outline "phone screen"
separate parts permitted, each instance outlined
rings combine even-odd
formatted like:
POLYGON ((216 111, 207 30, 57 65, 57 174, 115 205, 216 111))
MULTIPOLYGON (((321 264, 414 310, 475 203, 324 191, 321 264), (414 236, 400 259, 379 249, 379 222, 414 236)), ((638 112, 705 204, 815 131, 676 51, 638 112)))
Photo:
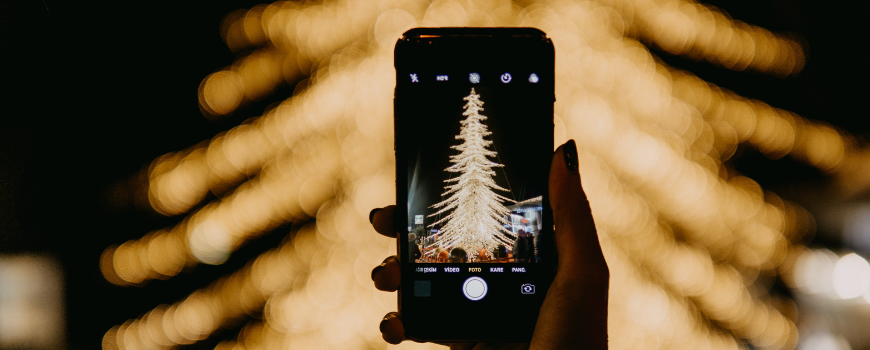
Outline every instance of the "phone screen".
POLYGON ((547 195, 547 180, 553 149, 553 48, 542 32, 531 29, 465 29, 445 33, 434 30, 410 32, 398 43, 396 54, 397 82, 395 102, 397 174, 397 222, 402 278, 400 306, 407 333, 422 340, 525 340, 529 337, 555 266, 552 224, 547 195), (506 325, 498 321, 514 320, 506 325))

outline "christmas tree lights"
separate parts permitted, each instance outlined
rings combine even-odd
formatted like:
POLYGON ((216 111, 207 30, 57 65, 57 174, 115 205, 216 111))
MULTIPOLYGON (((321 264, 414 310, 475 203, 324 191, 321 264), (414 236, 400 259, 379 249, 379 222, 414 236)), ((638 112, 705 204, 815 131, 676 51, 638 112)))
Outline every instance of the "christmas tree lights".
POLYGON ((441 235, 435 242, 441 247, 462 248, 475 259, 482 248, 490 255, 500 243, 509 248, 513 245, 513 233, 504 226, 510 224, 506 217, 511 213, 502 203, 515 201, 498 194, 493 190, 508 191, 494 182, 495 172, 492 168, 504 166, 487 158, 497 156, 497 152, 488 149, 492 142, 483 138, 491 134, 486 125, 481 122, 488 118, 480 114, 484 103, 472 87, 470 94, 464 98, 466 104, 462 115, 468 117, 461 121, 460 134, 454 137, 458 140, 464 140, 462 144, 450 147, 461 153, 450 156, 451 166, 444 170, 461 175, 444 181, 452 184, 445 186, 446 191, 441 196, 450 196, 445 200, 430 207, 440 210, 428 216, 437 216, 452 210, 450 214, 428 226, 433 227, 446 222, 441 229, 441 235))

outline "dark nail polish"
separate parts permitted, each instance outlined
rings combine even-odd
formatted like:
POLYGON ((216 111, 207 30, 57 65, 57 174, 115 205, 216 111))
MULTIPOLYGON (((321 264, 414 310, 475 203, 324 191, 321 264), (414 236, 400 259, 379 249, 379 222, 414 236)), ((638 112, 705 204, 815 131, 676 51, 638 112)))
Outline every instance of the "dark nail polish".
POLYGON ((564 144, 563 148, 563 152, 565 159, 565 164, 568 169, 576 172, 579 168, 578 161, 578 155, 575 141, 572 139, 564 144))
POLYGON ((381 208, 374 208, 376 209, 372 209, 369 214, 369 219, 370 223, 373 223, 373 219, 375 214, 381 208))
POLYGON ((373 281, 376 273, 382 269, 387 265, 388 261, 390 261, 392 257, 388 257, 384 259, 382 263, 377 266, 373 269, 371 275, 373 281))
POLYGON ((382 263, 374 268, 371 273, 371 277, 373 281, 374 281, 376 273, 385 267, 386 263, 382 263))
POLYGON ((393 315, 391 314, 387 314, 382 320, 379 325, 379 329, 381 333, 385 333, 385 326, 388 321, 393 318, 393 315))

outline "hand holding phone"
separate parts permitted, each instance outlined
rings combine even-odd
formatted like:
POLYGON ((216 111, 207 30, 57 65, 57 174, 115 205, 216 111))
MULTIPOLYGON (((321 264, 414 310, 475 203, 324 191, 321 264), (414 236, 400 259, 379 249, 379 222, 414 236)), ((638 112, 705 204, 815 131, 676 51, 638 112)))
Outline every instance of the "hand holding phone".
MULTIPOLYGON (((582 188, 577 170, 577 152, 573 140, 558 148, 552 158, 548 185, 555 226, 555 239, 558 252, 557 272, 541 307, 530 345, 503 344, 492 348, 509 349, 517 348, 542 349, 607 349, 607 314, 609 271, 600 247, 589 203, 582 188)), ((396 291, 400 284, 400 269, 398 259, 392 255, 372 271, 372 278, 377 288, 386 291, 396 291)), ((370 220, 378 233, 395 239, 397 232, 394 223, 395 205, 371 211, 370 220)), ((401 315, 394 312, 386 315, 379 326, 385 341, 397 344, 405 339, 405 331, 401 315)), ((511 331, 511 320, 494 320, 504 326, 505 333, 511 331)), ((475 343, 464 343, 450 348, 474 349, 475 343)))
MULTIPOLYGON (((533 28, 418 28, 407 31, 395 46, 396 86, 394 104, 396 172, 396 206, 387 211, 392 223, 389 233, 397 238, 397 257, 389 258, 373 276, 385 276, 377 288, 398 291, 398 311, 401 316, 401 332, 384 332, 386 340, 396 342, 406 339, 443 343, 466 342, 527 343, 548 330, 564 330, 565 324, 594 329, 600 319, 585 309, 571 310, 572 297, 600 301, 594 296, 606 295, 607 273, 588 208, 578 212, 566 195, 585 199, 577 173, 577 152, 573 142, 562 148, 560 162, 553 163, 554 45, 544 32, 533 28), (553 226, 593 234, 579 243, 596 250, 579 253, 571 251, 578 243, 568 239, 566 248, 557 247, 553 226), (605 279, 603 291, 575 281, 578 275, 584 283, 588 279, 605 279), (570 186, 569 176, 558 172, 573 172, 577 189, 570 186), (555 222, 553 214, 555 209, 564 210, 555 222), (561 311, 542 315, 548 308, 561 311)), ((395 324, 396 315, 388 315, 386 325, 395 324)), ((602 303, 601 319, 606 320, 606 302, 602 303)), ((583 334, 577 329, 561 335, 583 334)))
POLYGON ((554 47, 544 32, 533 28, 417 28, 405 32, 395 48, 396 86, 394 104, 397 203, 393 219, 398 236, 397 255, 401 272, 398 307, 403 316, 405 337, 418 341, 449 342, 491 341, 529 342, 540 308, 556 270, 552 215, 547 188, 547 171, 553 147, 554 47))

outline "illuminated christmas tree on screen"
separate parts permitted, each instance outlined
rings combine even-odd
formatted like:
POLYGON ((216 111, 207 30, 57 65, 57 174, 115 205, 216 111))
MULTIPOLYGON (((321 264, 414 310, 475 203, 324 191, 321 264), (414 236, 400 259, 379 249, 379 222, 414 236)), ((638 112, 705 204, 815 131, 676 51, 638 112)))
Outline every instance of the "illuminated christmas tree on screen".
POLYGON ((514 202, 493 190, 509 191, 495 183, 493 178, 496 174, 493 168, 504 166, 489 159, 498 155, 488 148, 493 142, 485 139, 491 133, 483 122, 487 117, 480 114, 484 103, 472 87, 470 94, 463 99, 467 101, 463 115, 467 118, 461 121, 460 133, 455 138, 463 141, 461 145, 450 146, 460 154, 450 156, 451 166, 444 170, 460 175, 444 181, 452 184, 446 186, 442 197, 449 196, 443 201, 431 207, 439 210, 430 216, 436 216, 449 212, 451 213, 429 226, 432 227, 445 223, 441 229, 441 234, 437 242, 441 247, 462 248, 474 258, 484 248, 490 255, 500 243, 509 248, 514 243, 507 235, 514 236, 512 232, 504 227, 510 223, 507 218, 511 211, 502 202, 514 202))

